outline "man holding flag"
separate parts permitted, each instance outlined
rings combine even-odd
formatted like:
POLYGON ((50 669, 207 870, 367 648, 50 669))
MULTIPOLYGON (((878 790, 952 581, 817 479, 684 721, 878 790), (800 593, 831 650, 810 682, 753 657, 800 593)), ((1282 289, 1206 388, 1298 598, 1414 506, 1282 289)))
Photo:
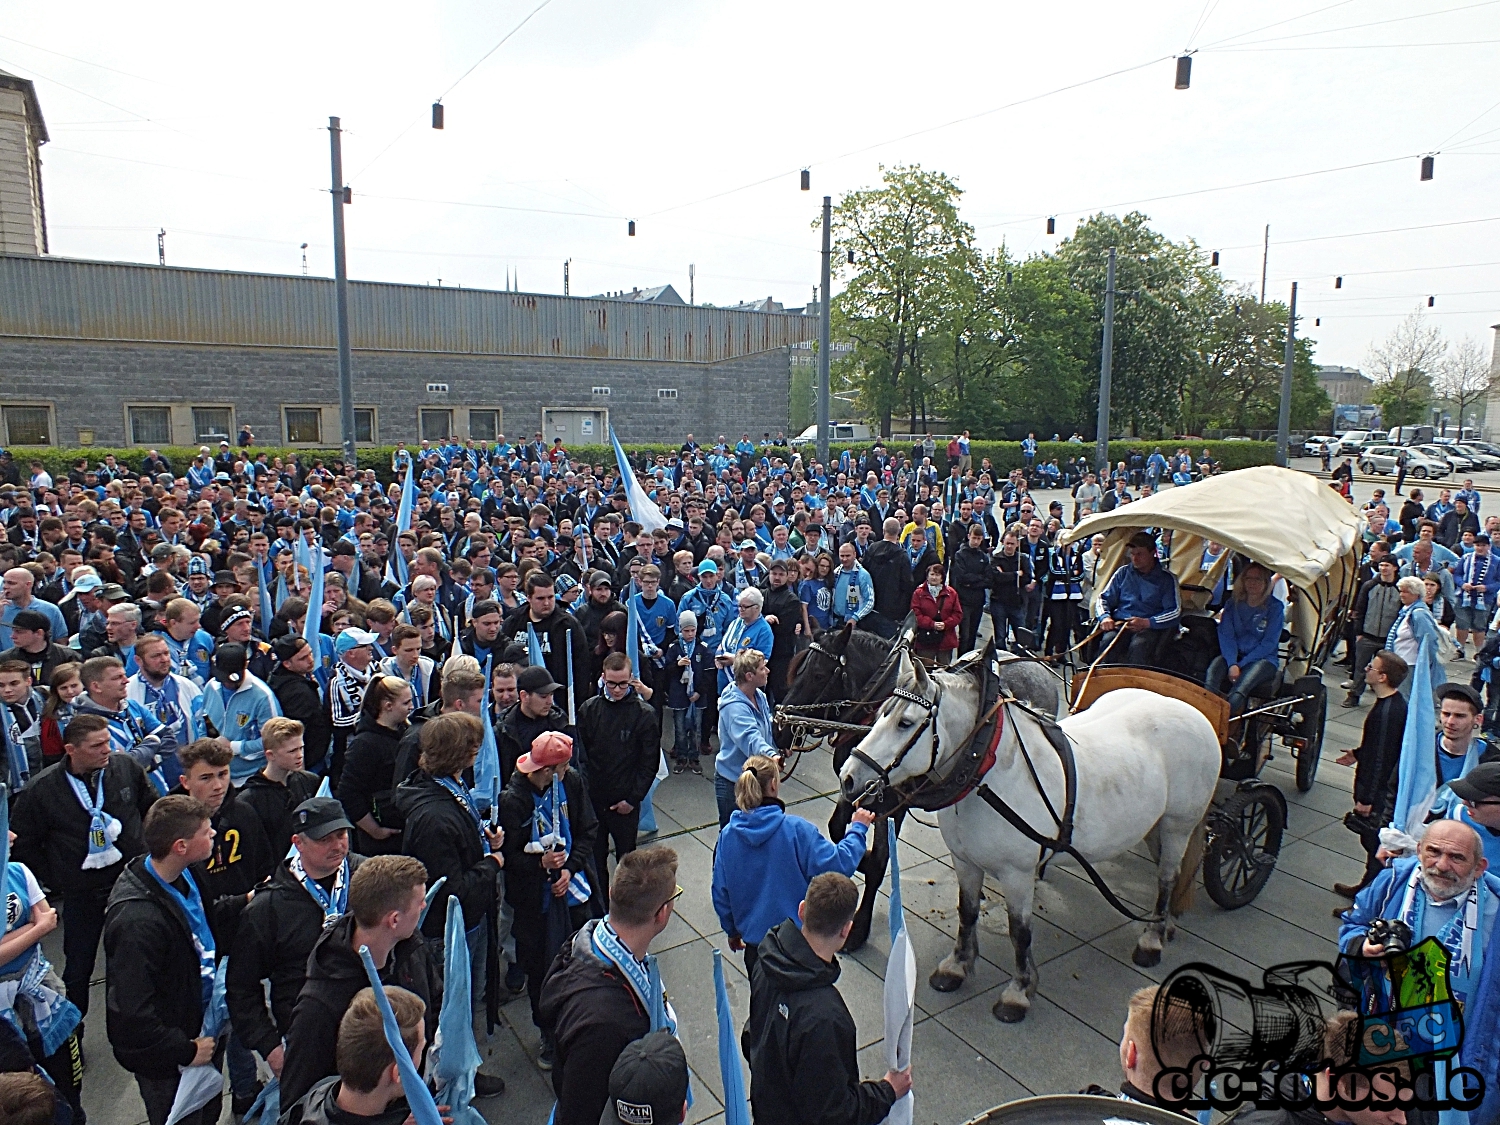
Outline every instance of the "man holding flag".
MULTIPOLYGON (((557 604, 554 578, 544 570, 537 569, 528 574, 525 582, 526 606, 524 610, 511 616, 503 625, 500 636, 508 643, 504 659, 509 662, 544 666, 558 684, 570 689, 575 707, 597 693, 589 671, 589 648, 582 623, 557 604)), ((567 712, 567 695, 558 700, 567 712)))

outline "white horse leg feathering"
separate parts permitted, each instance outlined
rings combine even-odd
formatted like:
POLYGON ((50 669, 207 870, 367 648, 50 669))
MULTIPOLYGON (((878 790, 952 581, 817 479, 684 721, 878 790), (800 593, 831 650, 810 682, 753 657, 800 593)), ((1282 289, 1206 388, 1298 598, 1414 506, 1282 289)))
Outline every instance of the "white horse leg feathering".
MULTIPOLYGON (((1159 844, 1155 913, 1140 939, 1133 959, 1144 966, 1158 963, 1170 922, 1169 908, 1183 855, 1213 796, 1221 761, 1220 745, 1209 721, 1186 703, 1139 689, 1119 689, 1059 723, 1075 747, 1076 789, 1071 845, 1091 864, 1119 856, 1155 830, 1159 844)), ((931 976, 932 987, 945 992, 960 987, 977 955, 976 924, 983 874, 993 875, 1005 893, 1016 971, 993 1013, 1010 1022, 1024 1018, 1038 981, 1031 950, 1031 916, 1041 849, 972 792, 938 814, 939 825, 954 860, 960 886, 960 930, 955 948, 931 976)), ((930 677, 907 657, 902 663, 899 682, 905 693, 939 701, 929 717, 928 708, 897 695, 885 704, 872 729, 839 773, 844 793, 852 797, 884 779, 890 786, 915 781, 929 771, 941 777, 964 748, 980 719, 980 684, 968 673, 936 672, 930 677)), ((1058 831, 1051 809, 1066 818, 1064 769, 1039 723, 1019 707, 1007 706, 994 766, 979 780, 1045 838, 1058 831)))

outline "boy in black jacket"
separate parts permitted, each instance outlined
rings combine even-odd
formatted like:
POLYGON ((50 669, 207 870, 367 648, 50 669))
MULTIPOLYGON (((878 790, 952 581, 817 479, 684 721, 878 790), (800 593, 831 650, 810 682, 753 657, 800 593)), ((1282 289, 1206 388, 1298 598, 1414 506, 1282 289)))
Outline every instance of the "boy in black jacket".
POLYGON ((666 706, 672 714, 675 738, 672 752, 674 773, 692 772, 701 774, 698 751, 700 744, 699 729, 704 708, 715 692, 717 679, 713 653, 699 637, 696 615, 689 609, 679 614, 677 639, 668 646, 665 656, 664 680, 667 688, 666 706))
POLYGON ((827 873, 814 877, 797 912, 802 924, 788 918, 763 938, 752 982, 750 1013, 741 1041, 751 1069, 751 1106, 755 1125, 874 1125, 887 1117, 893 1103, 911 1089, 910 1070, 888 1072, 880 1082, 859 1082, 854 1021, 834 984, 840 974, 836 953, 850 933, 858 899, 856 885, 842 874, 827 873))
POLYGON ((320 781, 317 775, 303 768, 305 753, 305 725, 297 720, 280 715, 265 721, 261 730, 265 756, 265 767, 249 778, 238 794, 238 802, 257 813, 269 845, 272 861, 279 861, 287 856, 291 845, 294 809, 316 794, 320 781))
MULTIPOLYGON (((187 795, 172 795, 155 802, 145 819, 143 833, 148 855, 132 860, 116 882, 107 904, 104 934, 107 985, 107 1034, 118 1063, 134 1074, 151 1125, 165 1125, 177 1091, 181 1067, 206 1064, 221 1058, 215 1039, 201 1035, 204 1014, 212 992, 218 929, 235 911, 231 904, 214 904, 200 866, 213 853, 214 839, 208 808, 187 795)), ((216 1095, 201 1109, 181 1119, 187 1125, 217 1125, 222 1099, 216 1095)))

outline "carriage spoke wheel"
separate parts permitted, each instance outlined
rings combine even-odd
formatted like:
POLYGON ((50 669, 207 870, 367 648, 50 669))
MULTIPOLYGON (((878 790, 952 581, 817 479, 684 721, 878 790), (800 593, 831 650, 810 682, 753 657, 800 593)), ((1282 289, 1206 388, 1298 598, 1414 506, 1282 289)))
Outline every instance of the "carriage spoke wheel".
POLYGON ((1264 887, 1274 869, 1285 825, 1285 818, 1276 794, 1266 785, 1257 785, 1237 790, 1210 817, 1214 835, 1204 861, 1204 886, 1212 900, 1226 910, 1238 909, 1252 902, 1264 887))

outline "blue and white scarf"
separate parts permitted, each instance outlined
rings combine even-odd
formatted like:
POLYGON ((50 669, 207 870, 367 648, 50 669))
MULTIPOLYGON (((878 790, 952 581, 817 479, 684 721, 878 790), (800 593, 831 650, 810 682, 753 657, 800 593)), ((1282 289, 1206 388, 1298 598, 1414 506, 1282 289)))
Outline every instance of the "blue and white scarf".
MULTIPOLYGON (((81 1021, 79 1010, 66 998, 60 981, 38 942, 6 966, 12 970, 0 976, 0 1018, 11 1024, 23 1038, 30 1038, 31 1030, 24 1023, 32 1021, 46 1056, 56 1052, 81 1021), (15 1005, 18 996, 25 996, 30 1004, 30 1021, 23 1020, 15 1005)), ((0 892, 0 933, 7 933, 32 921, 25 870, 20 864, 12 863, 6 866, 0 892)))
MULTIPOLYGON (((1484 952, 1482 943, 1476 940, 1480 925, 1480 896, 1483 881, 1481 877, 1464 897, 1453 917, 1433 936, 1450 954, 1450 975, 1456 996, 1461 1000, 1467 1000, 1471 984, 1478 981, 1484 952)), ((1420 936, 1428 897, 1421 885, 1421 867, 1419 863, 1414 865, 1406 883, 1399 916, 1411 929, 1414 934, 1420 936)))
POLYGON ((649 1016, 651 1032, 665 1029, 677 1036, 677 1020, 674 1009, 665 994, 661 978, 658 957, 648 953, 643 962, 638 960, 620 939, 607 916, 592 927, 591 940, 595 953, 616 966, 629 984, 649 1016))
MULTIPOLYGON (((534 810, 531 827, 531 842, 539 850, 546 850, 550 844, 559 841, 563 843, 566 852, 571 853, 572 837, 568 804, 562 783, 555 778, 546 793, 533 792, 534 810)), ((570 906, 587 904, 592 894, 591 885, 583 871, 572 874, 565 896, 570 906)), ((547 898, 551 893, 549 886, 543 892, 543 908, 547 907, 547 898)))
POLYGON ((319 883, 307 875, 298 852, 293 848, 288 864, 289 873, 300 882, 323 911, 325 928, 331 925, 347 912, 348 887, 351 865, 347 857, 337 871, 331 891, 325 891, 319 883))
POLYGON ((87 852, 81 866, 82 871, 104 868, 122 860, 122 855, 114 845, 122 830, 121 822, 105 810, 105 768, 98 772, 96 791, 92 799, 83 781, 71 772, 67 772, 67 777, 78 799, 90 817, 87 852))
POLYGON ((472 794, 466 786, 460 784, 449 777, 434 777, 434 781, 450 793, 462 808, 466 811, 473 822, 485 855, 491 854, 489 843, 484 831, 483 821, 473 799, 472 794))
POLYGON ((207 1013, 212 1001, 215 979, 215 943, 206 915, 200 892, 192 876, 185 872, 182 877, 186 882, 190 893, 186 895, 160 876, 149 856, 144 860, 144 867, 183 911, 189 923, 193 943, 199 959, 203 1009, 207 1013))

